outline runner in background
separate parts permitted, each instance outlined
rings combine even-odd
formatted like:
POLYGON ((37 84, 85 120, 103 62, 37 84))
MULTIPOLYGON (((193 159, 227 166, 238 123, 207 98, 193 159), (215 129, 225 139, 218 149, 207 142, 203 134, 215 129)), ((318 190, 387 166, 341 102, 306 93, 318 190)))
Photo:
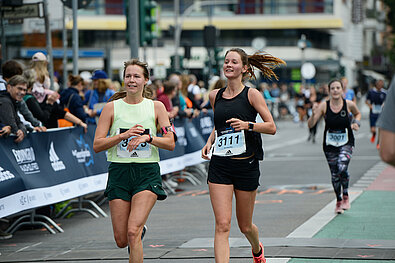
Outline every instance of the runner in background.
POLYGON ((231 223, 233 193, 236 200, 236 215, 239 227, 251 245, 254 263, 266 263, 263 246, 259 239, 258 227, 252 222, 255 200, 260 177, 259 162, 263 157, 261 133, 270 134, 276 134, 276 125, 263 97, 258 90, 247 87, 242 82, 249 77, 254 77, 253 66, 261 70, 264 76, 277 78, 272 69, 286 62, 267 54, 259 53, 249 56, 241 49, 235 48, 226 52, 223 67, 224 74, 227 79, 227 86, 210 92, 209 97, 214 113, 214 123, 215 127, 202 150, 202 158, 210 160, 208 175, 208 182, 211 202, 215 218, 215 234, 214 245, 215 259, 217 263, 228 262, 230 257, 229 238, 231 223), (255 123, 258 112, 264 123, 255 123), (212 156, 210 161, 211 152, 212 156))
POLYGON ((323 148, 331 173, 333 187, 337 200, 335 209, 335 213, 339 214, 343 213, 343 210, 348 210, 350 207, 348 190, 350 178, 348 171, 348 166, 351 159, 354 146, 354 139, 353 130, 359 130, 361 115, 355 103, 349 100, 343 99, 343 93, 344 89, 340 80, 332 80, 328 85, 330 98, 324 103, 318 104, 314 103, 312 114, 308 120, 308 126, 313 127, 322 116, 325 120, 325 126, 323 142, 323 148), (351 122, 350 113, 352 114, 354 118, 351 122))
MULTIPOLYGON (((386 93, 383 90, 384 85, 384 81, 382 80, 377 80, 375 83, 375 87, 372 88, 374 89, 369 90, 366 99, 366 103, 368 106, 370 110, 369 116, 371 132, 372 133, 371 140, 370 138, 371 143, 374 143, 376 139, 376 122, 380 115, 386 97, 386 93)), ((379 148, 379 140, 377 140, 377 142, 376 147, 379 148)))

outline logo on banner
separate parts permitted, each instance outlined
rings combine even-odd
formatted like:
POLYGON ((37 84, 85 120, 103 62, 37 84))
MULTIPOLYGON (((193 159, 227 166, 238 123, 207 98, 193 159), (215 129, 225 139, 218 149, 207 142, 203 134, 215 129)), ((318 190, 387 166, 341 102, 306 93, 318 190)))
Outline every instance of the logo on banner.
POLYGON ((51 164, 51 165, 55 172, 56 171, 64 170, 66 168, 64 164, 59 158, 56 153, 54 147, 53 142, 51 142, 50 147, 49 153, 49 157, 51 164))
POLYGON ((77 159, 78 163, 85 163, 86 168, 87 167, 94 164, 93 154, 91 152, 89 144, 86 143, 84 139, 82 133, 79 140, 76 140, 76 142, 79 148, 78 150, 72 150, 72 155, 77 159))
POLYGON ((4 170, 0 165, 0 182, 1 182, 15 178, 15 177, 10 171, 6 170, 4 170))
POLYGON ((201 129, 202 134, 210 134, 212 131, 214 126, 213 123, 212 118, 209 116, 205 116, 200 119, 200 123, 201 129))
POLYGON ((187 144, 187 140, 185 136, 185 127, 175 127, 176 132, 177 136, 177 142, 182 146, 186 146, 187 144))
POLYGON ((25 174, 29 174, 38 173, 40 172, 40 169, 38 163, 36 162, 35 155, 33 147, 28 147, 30 148, 18 149, 12 149, 12 152, 14 156, 16 161, 20 168, 25 174))

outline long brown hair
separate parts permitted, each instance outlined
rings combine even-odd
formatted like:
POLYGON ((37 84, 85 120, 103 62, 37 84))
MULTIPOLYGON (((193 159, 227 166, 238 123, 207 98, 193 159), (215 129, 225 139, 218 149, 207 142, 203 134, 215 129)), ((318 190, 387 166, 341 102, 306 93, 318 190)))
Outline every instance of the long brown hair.
POLYGON ((243 75, 243 80, 247 77, 256 79, 253 68, 254 67, 258 68, 266 78, 272 79, 273 76, 277 81, 278 79, 277 75, 273 71, 274 68, 278 67, 282 64, 286 65, 286 62, 279 58, 277 58, 267 53, 263 52, 257 52, 252 55, 247 55, 245 51, 239 48, 232 48, 226 52, 225 57, 230 52, 235 52, 239 54, 241 58, 242 64, 247 66, 247 71, 243 75))
MULTIPOLYGON (((127 67, 132 65, 136 65, 142 68, 144 77, 147 80, 149 80, 149 75, 148 64, 137 59, 131 59, 131 60, 124 62, 123 78, 125 78, 125 74, 127 67)), ((126 97, 127 93, 126 91, 118 91, 120 92, 116 92, 109 100, 110 101, 117 100, 126 97)), ((143 90, 143 94, 142 94, 144 98, 151 98, 152 94, 150 94, 150 92, 146 90, 145 86, 143 90)))

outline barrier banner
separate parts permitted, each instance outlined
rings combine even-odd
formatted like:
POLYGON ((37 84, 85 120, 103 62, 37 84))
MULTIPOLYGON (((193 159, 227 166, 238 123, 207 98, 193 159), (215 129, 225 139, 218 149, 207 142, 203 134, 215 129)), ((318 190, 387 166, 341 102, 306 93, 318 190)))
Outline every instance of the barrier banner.
MULTIPOLYGON (((91 193, 104 190, 106 186, 108 165, 105 152, 93 153, 93 143, 96 125, 88 125, 88 132, 84 133, 82 128, 76 127, 57 129, 51 129, 46 132, 38 133, 29 133, 21 143, 14 143, 15 137, 0 138, 0 218, 29 209, 43 206, 71 199, 91 193)), ((204 161, 201 157, 201 149, 206 144, 202 136, 202 129, 208 130, 207 126, 201 125, 197 128, 190 119, 176 119, 174 124, 178 139, 174 151, 159 149, 161 174, 165 174, 181 170, 188 166, 197 164, 204 161)), ((202 114, 202 118, 207 117, 202 114)), ((205 119, 204 123, 209 122, 205 119)))
POLYGON ((194 165, 200 163, 204 161, 201 157, 201 150, 205 144, 205 142, 196 128, 189 119, 183 118, 178 118, 174 120, 174 125, 178 140, 177 139, 176 145, 174 151, 170 151, 159 149, 160 161, 159 163, 162 175, 173 172, 183 170, 187 166, 194 165))
POLYGON ((88 127, 88 132, 84 133, 82 128, 71 128, 51 130, 47 132, 29 134, 21 143, 14 143, 15 137, 0 138, 0 192, 0 218, 9 215, 28 209, 55 203, 105 189, 107 178, 107 171, 108 165, 105 152, 94 154, 92 146, 96 126, 92 125, 88 127))
POLYGON ((204 141, 204 145, 205 145, 214 127, 214 113, 212 109, 209 110, 205 112, 201 111, 198 117, 192 119, 192 122, 196 128, 198 130, 204 141))

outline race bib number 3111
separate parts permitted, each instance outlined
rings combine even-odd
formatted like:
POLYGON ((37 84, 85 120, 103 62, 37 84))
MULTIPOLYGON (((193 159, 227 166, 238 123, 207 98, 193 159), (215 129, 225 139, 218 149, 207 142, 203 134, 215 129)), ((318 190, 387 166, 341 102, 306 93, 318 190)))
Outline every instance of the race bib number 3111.
POLYGON ((244 130, 236 132, 234 129, 230 128, 225 130, 220 131, 216 130, 216 139, 215 141, 213 155, 220 156, 230 156, 239 155, 246 152, 246 147, 244 130))
MULTIPOLYGON (((150 158, 151 156, 151 146, 150 144, 146 142, 142 143, 135 149, 130 152, 127 149, 128 144, 131 139, 135 137, 136 136, 133 136, 128 139, 122 140, 117 146, 117 156, 121 158, 150 158)), ((124 129, 120 128, 118 134, 122 133, 128 130, 129 129, 124 129)))

